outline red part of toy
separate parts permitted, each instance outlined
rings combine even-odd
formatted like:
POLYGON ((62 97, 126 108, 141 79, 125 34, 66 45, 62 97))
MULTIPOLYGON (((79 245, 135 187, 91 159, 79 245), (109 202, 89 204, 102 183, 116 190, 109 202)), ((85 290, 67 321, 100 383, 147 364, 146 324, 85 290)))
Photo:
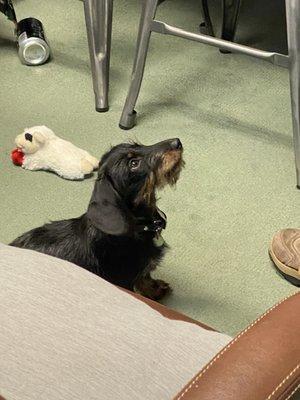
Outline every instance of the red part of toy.
POLYGON ((24 159, 24 154, 21 150, 17 148, 18 149, 14 149, 11 153, 11 159, 14 164, 18 166, 22 166, 24 159))

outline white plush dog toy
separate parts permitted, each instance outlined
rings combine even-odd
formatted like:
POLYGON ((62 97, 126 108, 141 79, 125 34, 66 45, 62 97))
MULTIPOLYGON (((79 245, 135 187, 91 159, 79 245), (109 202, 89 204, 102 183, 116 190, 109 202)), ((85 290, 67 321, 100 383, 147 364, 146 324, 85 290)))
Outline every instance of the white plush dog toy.
POLYGON ((53 131, 45 126, 34 126, 36 127, 26 128, 23 133, 17 136, 15 140, 17 149, 13 150, 11 154, 12 161, 17 165, 20 165, 24 168, 30 170, 49 170, 53 171, 64 178, 74 180, 79 179, 83 179, 85 175, 91 174, 93 170, 98 169, 98 161, 95 157, 91 156, 88 152, 77 147, 70 142, 62 139, 55 135, 53 131))

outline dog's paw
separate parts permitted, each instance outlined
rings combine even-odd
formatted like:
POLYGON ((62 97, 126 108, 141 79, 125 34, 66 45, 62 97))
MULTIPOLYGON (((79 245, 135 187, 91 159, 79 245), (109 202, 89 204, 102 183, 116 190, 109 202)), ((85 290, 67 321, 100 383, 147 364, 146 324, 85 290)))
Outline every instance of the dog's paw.
POLYGON ((144 295, 149 298, 153 300, 160 300, 172 291, 170 285, 166 282, 162 280, 156 279, 158 280, 152 279, 150 284, 145 291, 144 295))

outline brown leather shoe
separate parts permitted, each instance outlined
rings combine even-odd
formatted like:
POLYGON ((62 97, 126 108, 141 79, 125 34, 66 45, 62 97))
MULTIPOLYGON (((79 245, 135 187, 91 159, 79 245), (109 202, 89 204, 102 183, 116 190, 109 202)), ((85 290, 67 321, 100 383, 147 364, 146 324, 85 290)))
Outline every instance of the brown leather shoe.
POLYGON ((297 286, 300 286, 300 229, 284 229, 275 234, 272 240, 269 251, 270 256, 275 265, 279 271, 288 281, 297 286))

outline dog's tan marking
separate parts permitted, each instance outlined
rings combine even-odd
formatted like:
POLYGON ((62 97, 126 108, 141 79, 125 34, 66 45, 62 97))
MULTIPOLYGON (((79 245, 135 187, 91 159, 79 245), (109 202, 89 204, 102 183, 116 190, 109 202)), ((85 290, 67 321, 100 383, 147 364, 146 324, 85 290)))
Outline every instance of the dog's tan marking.
POLYGON ((182 159, 182 151, 172 150, 167 152, 162 155, 162 161, 156 173, 157 181, 157 186, 160 188, 164 187, 166 184, 173 185, 176 183, 179 177, 181 170, 184 165, 184 161, 182 159))
MULTIPOLYGON (((136 291, 144 296, 153 300, 159 300, 172 291, 172 290, 169 285, 169 284, 162 280, 157 279, 153 279, 150 275, 150 273, 148 273, 137 279, 135 286, 136 291)), ((151 269, 155 269, 156 266, 152 266, 151 269)))
POLYGON ((156 181, 155 176, 153 172, 151 172, 140 192, 136 200, 136 204, 140 204, 140 203, 144 202, 150 206, 156 207, 155 206, 156 200, 155 193, 156 181))

